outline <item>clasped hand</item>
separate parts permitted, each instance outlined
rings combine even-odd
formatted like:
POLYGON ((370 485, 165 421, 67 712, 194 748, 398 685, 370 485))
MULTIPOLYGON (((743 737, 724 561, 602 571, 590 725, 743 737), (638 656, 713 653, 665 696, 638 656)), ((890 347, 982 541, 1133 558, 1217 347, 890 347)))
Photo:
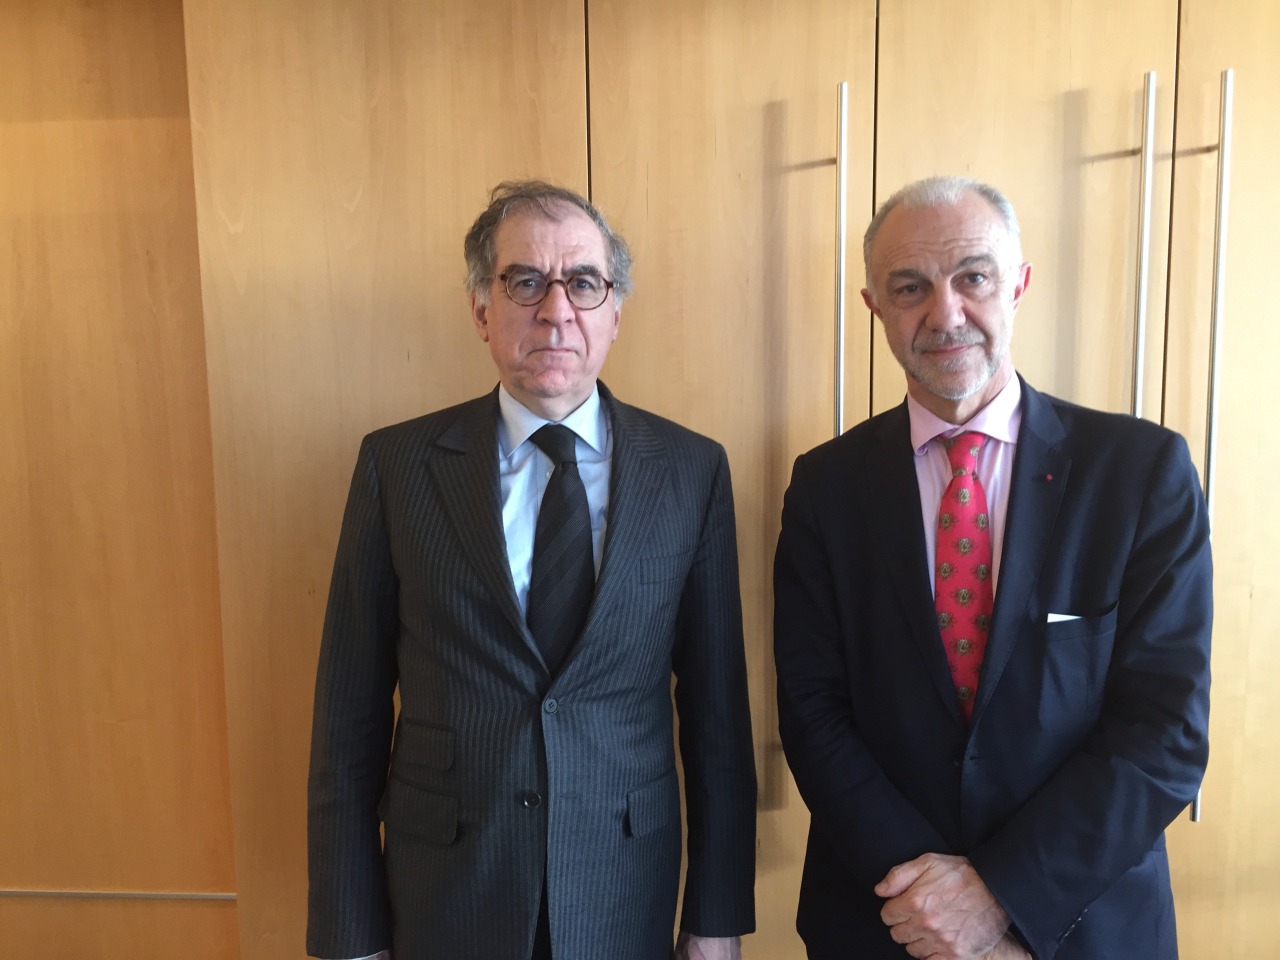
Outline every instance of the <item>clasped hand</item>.
POLYGON ((930 853, 892 868, 875 888, 875 894, 887 899, 880 914, 895 941, 904 945, 908 954, 921 960, 1017 960, 1030 957, 1008 932, 1010 918, 966 858, 930 853))

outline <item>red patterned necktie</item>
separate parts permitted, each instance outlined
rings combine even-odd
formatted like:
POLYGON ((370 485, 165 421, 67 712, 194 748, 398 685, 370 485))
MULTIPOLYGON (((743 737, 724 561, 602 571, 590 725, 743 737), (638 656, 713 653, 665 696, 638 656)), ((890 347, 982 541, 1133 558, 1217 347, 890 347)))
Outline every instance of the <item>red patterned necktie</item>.
POLYGON ((935 567, 935 601, 939 630, 965 721, 971 719, 993 606, 991 536, 986 493, 974 473, 978 453, 986 437, 981 433, 969 432, 942 439, 951 467, 951 479, 944 492, 938 514, 935 567))

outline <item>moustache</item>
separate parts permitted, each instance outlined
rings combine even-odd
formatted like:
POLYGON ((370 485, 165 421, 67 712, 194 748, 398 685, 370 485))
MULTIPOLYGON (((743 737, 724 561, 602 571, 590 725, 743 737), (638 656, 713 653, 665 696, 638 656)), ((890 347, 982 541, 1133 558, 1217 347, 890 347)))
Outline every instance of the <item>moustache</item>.
POLYGON ((987 343, 987 338, 981 331, 973 330, 948 333, 921 334, 913 340, 913 351, 917 353, 964 346, 981 345, 987 343))

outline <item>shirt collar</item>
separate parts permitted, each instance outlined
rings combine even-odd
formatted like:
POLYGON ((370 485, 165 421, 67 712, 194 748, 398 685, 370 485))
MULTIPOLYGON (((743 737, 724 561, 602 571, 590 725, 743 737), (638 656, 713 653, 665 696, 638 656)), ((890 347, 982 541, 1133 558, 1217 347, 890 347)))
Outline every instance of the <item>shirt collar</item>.
POLYGON ((930 441, 941 434, 969 431, 980 432, 997 441, 1016 444, 1021 420, 1021 384, 1019 378, 1015 373, 995 397, 966 423, 958 425, 939 418, 908 394, 907 399, 911 440, 916 455, 923 455, 930 441))
MULTIPOLYGON (((535 414, 511 395, 501 384, 498 391, 499 410, 498 437, 501 456, 509 457, 541 427, 551 422, 535 414)), ((559 422, 573 430, 576 435, 600 455, 606 455, 608 444, 608 429, 606 416, 597 385, 582 404, 559 422)))

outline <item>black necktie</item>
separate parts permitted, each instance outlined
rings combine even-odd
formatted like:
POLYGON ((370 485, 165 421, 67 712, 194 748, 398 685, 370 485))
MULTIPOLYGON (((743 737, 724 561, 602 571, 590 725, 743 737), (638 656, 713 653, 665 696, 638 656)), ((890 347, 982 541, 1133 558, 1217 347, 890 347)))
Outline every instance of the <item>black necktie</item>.
POLYGON ((575 450, 575 434, 567 427, 550 423, 532 434, 532 441, 549 456, 555 465, 541 502, 535 531, 531 578, 527 607, 527 623, 539 646, 549 669, 556 672, 584 625, 594 591, 595 577, 589 509, 584 486, 578 471, 575 450))

